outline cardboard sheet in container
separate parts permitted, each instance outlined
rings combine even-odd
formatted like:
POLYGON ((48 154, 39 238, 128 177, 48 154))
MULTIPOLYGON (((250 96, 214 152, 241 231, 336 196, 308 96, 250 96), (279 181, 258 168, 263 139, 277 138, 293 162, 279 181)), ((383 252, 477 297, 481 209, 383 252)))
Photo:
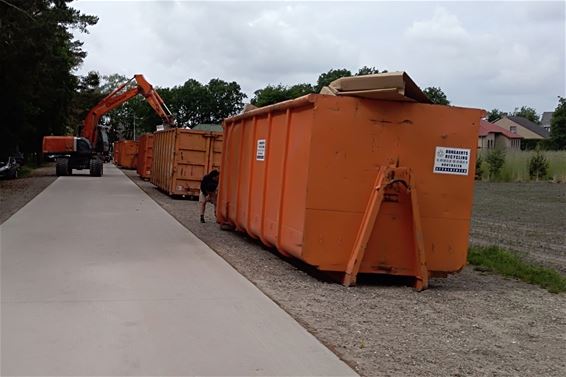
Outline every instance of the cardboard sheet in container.
POLYGON ((323 90, 322 94, 349 96, 364 98, 408 102, 430 103, 429 99, 405 72, 391 72, 380 74, 346 77, 335 80, 327 87, 323 90))

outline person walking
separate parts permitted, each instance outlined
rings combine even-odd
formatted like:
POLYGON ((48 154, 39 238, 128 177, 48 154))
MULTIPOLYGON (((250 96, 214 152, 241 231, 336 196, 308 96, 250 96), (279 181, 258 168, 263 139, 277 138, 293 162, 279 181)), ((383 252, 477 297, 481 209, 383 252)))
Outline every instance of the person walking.
POLYGON ((205 220, 204 216, 206 207, 206 203, 209 202, 216 206, 217 190, 219 179, 219 171, 215 169, 204 176, 201 182, 199 198, 200 212, 200 222, 205 224, 205 220))

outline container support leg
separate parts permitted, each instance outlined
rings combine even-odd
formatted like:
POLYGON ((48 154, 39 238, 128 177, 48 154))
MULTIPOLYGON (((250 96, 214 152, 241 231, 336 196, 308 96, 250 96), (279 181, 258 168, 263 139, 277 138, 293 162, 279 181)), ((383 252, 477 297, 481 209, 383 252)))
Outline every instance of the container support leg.
POLYGON ((416 263, 415 289, 418 291, 428 288, 428 282, 429 278, 428 273, 428 269, 426 265, 426 258, 420 213, 417 196, 417 192, 415 186, 414 177, 412 173, 410 173, 409 184, 409 188, 411 200, 413 223, 413 233, 415 249, 416 263))
POLYGON ((362 218, 362 222, 357 234, 353 250, 348 263, 343 280, 343 284, 346 286, 355 285, 357 276, 361 262, 363 259, 367 245, 384 197, 384 182, 388 168, 380 168, 366 209, 362 218))
POLYGON ((384 198, 385 191, 389 185, 398 182, 403 183, 409 192, 411 200, 412 216, 412 231, 415 250, 415 288, 419 291, 428 288, 428 273, 420 215, 413 173, 408 168, 381 167, 378 172, 376 180, 365 211, 363 216, 361 225, 358 231, 352 252, 344 275, 343 282, 345 286, 355 285, 358 272, 362 261, 371 235, 384 198))

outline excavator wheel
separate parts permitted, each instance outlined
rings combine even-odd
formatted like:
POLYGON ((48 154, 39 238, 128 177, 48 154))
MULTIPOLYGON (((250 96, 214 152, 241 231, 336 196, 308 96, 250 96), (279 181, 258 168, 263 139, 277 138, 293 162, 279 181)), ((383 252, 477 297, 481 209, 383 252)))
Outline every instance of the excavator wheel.
POLYGON ((102 176, 103 172, 103 161, 97 158, 94 158, 90 160, 90 174, 91 176, 98 177, 102 176))
POLYGON ((66 176, 71 175, 72 170, 71 169, 69 165, 69 159, 67 158, 59 158, 57 159, 56 160, 56 175, 59 176, 66 176))

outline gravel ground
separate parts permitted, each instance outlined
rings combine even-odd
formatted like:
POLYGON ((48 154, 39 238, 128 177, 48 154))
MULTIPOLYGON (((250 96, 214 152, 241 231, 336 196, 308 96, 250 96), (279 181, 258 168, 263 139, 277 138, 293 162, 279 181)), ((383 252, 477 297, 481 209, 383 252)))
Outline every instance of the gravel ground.
POLYGON ((50 164, 41 167, 32 171, 29 176, 22 178, 8 180, 0 179, 0 225, 48 186, 56 179, 54 166, 50 164))
POLYGON ((499 245, 511 250, 517 251, 534 261, 556 269, 566 275, 566 184, 561 184, 541 182, 523 183, 500 183, 478 182, 476 186, 471 233, 471 243, 481 244, 499 245))
MULTIPOLYGON (((467 375, 498 376, 566 376, 566 294, 554 295, 534 286, 466 268, 460 273, 445 279, 433 279, 429 290, 418 293, 406 286, 368 283, 349 288, 317 279, 296 266, 241 234, 221 231, 213 221, 212 209, 207 209, 208 224, 198 223, 198 203, 193 201, 172 199, 162 193, 149 183, 141 180, 131 171, 125 171, 147 194, 220 255, 363 376, 463 376, 467 375)), ((490 192, 490 187, 479 185, 477 198, 490 192)), ((502 222, 508 221, 502 213, 502 222)))

